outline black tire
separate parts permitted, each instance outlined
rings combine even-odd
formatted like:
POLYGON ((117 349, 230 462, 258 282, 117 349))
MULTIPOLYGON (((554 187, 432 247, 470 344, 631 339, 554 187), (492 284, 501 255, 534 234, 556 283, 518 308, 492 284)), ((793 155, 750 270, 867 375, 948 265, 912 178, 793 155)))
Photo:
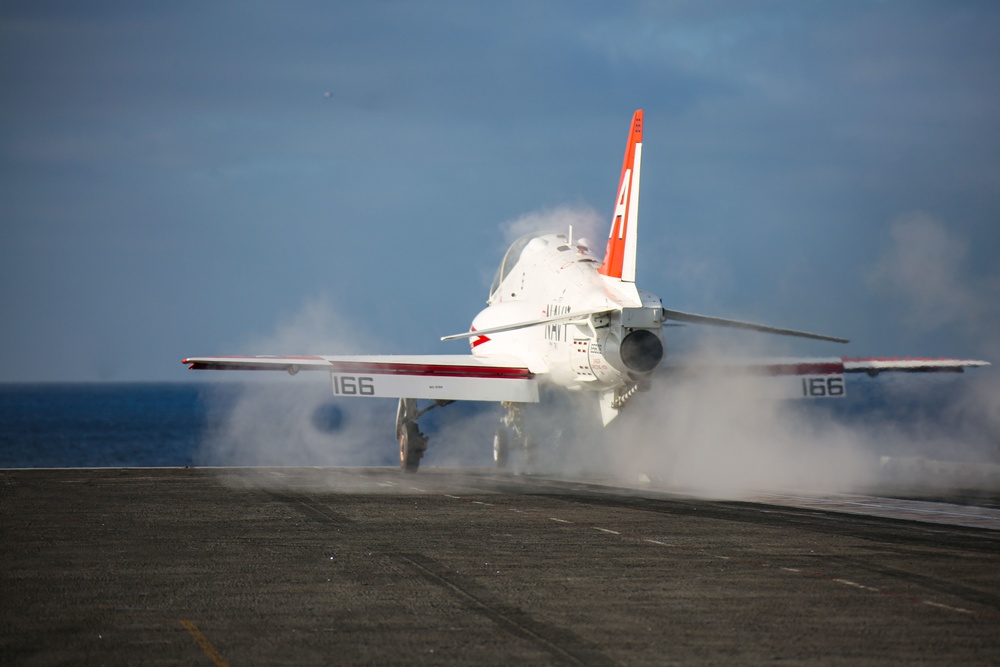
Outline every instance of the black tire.
POLYGON ((400 445, 400 467, 404 472, 413 473, 418 470, 420 461, 424 450, 424 438, 415 422, 408 422, 403 425, 399 441, 400 445))
POLYGON ((495 466, 501 469, 507 468, 509 460, 509 448, 508 433, 506 428, 501 427, 496 431, 493 443, 493 455, 495 466))

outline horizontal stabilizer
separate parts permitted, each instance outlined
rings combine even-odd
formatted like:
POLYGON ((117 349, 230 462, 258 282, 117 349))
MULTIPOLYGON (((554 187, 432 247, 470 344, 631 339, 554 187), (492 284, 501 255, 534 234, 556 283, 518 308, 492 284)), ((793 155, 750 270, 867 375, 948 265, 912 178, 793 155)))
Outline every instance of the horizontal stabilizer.
POLYGON ((765 333, 841 343, 849 343, 847 339, 789 329, 780 328, 737 320, 712 317, 672 310, 663 309, 664 321, 672 320, 680 322, 749 330, 765 333))

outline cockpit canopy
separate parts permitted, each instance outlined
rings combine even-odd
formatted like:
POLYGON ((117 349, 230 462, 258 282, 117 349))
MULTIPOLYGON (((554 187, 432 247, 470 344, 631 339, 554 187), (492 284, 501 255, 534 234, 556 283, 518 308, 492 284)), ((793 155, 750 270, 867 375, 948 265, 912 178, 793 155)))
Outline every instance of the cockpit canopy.
POLYGON ((520 259, 522 254, 532 241, 539 240, 542 247, 552 244, 558 244, 555 249, 560 252, 574 252, 579 260, 596 262, 597 260, 590 252, 587 240, 582 238, 576 241, 571 245, 565 234, 548 234, 544 235, 530 234, 519 238, 511 244, 504 256, 494 276, 490 289, 489 303, 493 303, 497 298, 497 293, 500 286, 520 259))
POLYGON ((490 288, 490 301, 493 301, 501 283, 507 276, 518 261, 522 252, 527 245, 536 235, 527 235, 519 238, 511 245, 505 254, 496 272, 490 288))

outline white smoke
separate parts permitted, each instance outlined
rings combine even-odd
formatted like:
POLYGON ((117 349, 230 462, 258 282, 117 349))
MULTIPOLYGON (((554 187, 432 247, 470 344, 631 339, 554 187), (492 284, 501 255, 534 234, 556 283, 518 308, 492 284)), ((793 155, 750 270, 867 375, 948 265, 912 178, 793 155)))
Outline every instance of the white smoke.
POLYGON ((969 245, 950 231, 945 225, 923 213, 912 213, 895 220, 890 229, 892 244, 878 260, 868 276, 869 283, 875 290, 900 299, 906 306, 906 319, 902 324, 927 331, 952 326, 970 330, 984 347, 995 345, 998 337, 994 326, 1000 321, 1000 299, 996 298, 1000 277, 988 276, 977 279, 969 275, 965 268, 969 245))
MULTIPOLYGON (((670 488, 716 497, 737 498, 765 491, 831 492, 864 489, 887 482, 886 458, 908 462, 892 470, 891 483, 899 486, 975 488, 984 484, 996 486, 1000 460, 1000 379, 993 368, 956 375, 884 375, 877 378, 850 378, 848 393, 860 392, 859 402, 871 401, 874 405, 862 405, 854 412, 828 410, 794 401, 778 402, 763 400, 764 386, 752 379, 735 384, 724 378, 661 378, 648 393, 640 394, 606 433, 606 446, 616 452, 610 463, 623 479, 643 477, 670 488)), ((966 332, 990 361, 999 350, 1000 301, 995 298, 998 276, 972 277, 966 268, 967 245, 936 220, 920 214, 903 217, 892 226, 892 243, 870 273, 871 284, 909 307, 899 327, 918 326, 928 330, 947 327, 966 332)), ((709 336, 699 353, 708 358, 770 356, 765 348, 733 350, 733 335, 720 346, 709 336)))
MULTIPOLYGON (((546 440, 557 453, 544 459, 543 470, 552 474, 603 479, 627 486, 642 482, 661 489, 712 498, 738 499, 765 492, 788 491, 819 493, 854 491, 873 483, 879 459, 866 449, 863 435, 821 411, 805 410, 800 402, 768 399, 771 387, 766 379, 700 373, 658 375, 649 389, 636 395, 625 407, 621 415, 604 430, 596 417, 597 396, 579 393, 572 402, 542 407, 543 421, 567 424, 563 437, 546 440)), ((759 344, 734 353, 729 336, 725 348, 707 342, 687 359, 716 360, 735 357, 770 356, 759 344)))
POLYGON ((799 404, 766 399, 762 380, 733 381, 709 377, 665 382, 637 400, 632 412, 620 426, 633 458, 622 470, 627 476, 642 475, 677 490, 719 498, 739 498, 761 492, 788 491, 819 493, 852 491, 872 483, 874 476, 874 458, 866 451, 857 431, 822 414, 801 412, 799 404))
POLYGON ((590 246, 599 255, 605 243, 606 231, 601 232, 608 224, 597 211, 589 207, 560 206, 555 208, 529 213, 504 223, 500 227, 507 245, 524 236, 556 233, 565 234, 572 225, 574 240, 585 238, 593 244, 599 243, 599 247, 590 246))
MULTIPOLYGON (((535 444, 531 464, 541 473, 632 482, 642 479, 666 489, 720 498, 739 498, 772 491, 841 492, 868 488, 879 480, 879 456, 912 454, 955 461, 981 461, 1000 440, 1000 385, 994 372, 976 371, 962 377, 879 377, 869 382, 884 383, 885 411, 870 411, 860 418, 761 398, 764 389, 752 379, 734 385, 723 378, 658 377, 650 390, 639 394, 608 429, 600 428, 595 394, 552 391, 549 399, 528 413, 535 444), (957 399, 935 414, 909 413, 901 420, 891 404, 939 391, 957 399)), ((220 395, 218 412, 201 460, 202 464, 306 466, 395 464, 394 400, 364 399, 333 401, 326 373, 301 373, 294 378, 282 374, 220 395)), ((963 327, 978 334, 982 351, 1000 351, 994 332, 1000 319, 990 288, 997 280, 973 281, 962 271, 966 246, 935 221, 919 214, 898 221, 892 231, 893 244, 871 270, 872 285, 911 305, 908 316, 923 326, 963 327)), ((248 347, 249 353, 290 354, 378 353, 379 343, 340 313, 326 298, 307 300, 296 314, 248 347)), ((501 410, 452 407, 439 409, 421 420, 421 427, 432 435, 424 466, 489 465, 491 443, 501 410)), ((571 224, 576 238, 593 238, 605 224, 594 210, 564 207, 523 216, 501 226, 508 241, 530 233, 564 233, 571 224)), ((706 334, 698 353, 709 358, 769 356, 784 354, 781 340, 753 335, 714 337, 710 329, 690 328, 706 334), (734 348, 734 340, 753 342, 734 348)), ((526 453, 517 452, 512 461, 516 470, 528 465, 526 453)))
MULTIPOLYGON (((212 407, 210 428, 204 438, 198 462, 207 465, 238 466, 305 466, 370 465, 391 463, 395 458, 394 431, 395 400, 386 399, 334 399, 328 372, 303 371, 293 377, 283 372, 255 371, 232 371, 244 382, 220 385, 208 396, 212 407)), ((277 326, 273 334, 256 338, 243 347, 250 354, 294 355, 311 354, 360 354, 363 340, 366 354, 379 353, 379 342, 344 315, 328 298, 317 297, 306 300, 298 311, 277 326)))
MULTIPOLYGON (((894 243, 880 259, 869 276, 872 286, 904 304, 908 324, 929 331, 945 329, 969 340, 988 362, 1000 363, 1000 272, 974 276, 967 263, 968 245, 944 224, 923 213, 914 213, 902 217, 893 224, 891 232, 894 243)), ((934 435, 958 450, 971 443, 986 443, 988 449, 1000 448, 1000 377, 995 367, 972 372, 941 398, 948 401, 939 426, 946 432, 934 435)), ((925 433, 933 430, 929 425, 924 427, 925 433)))
POLYGON ((306 354, 372 354, 378 352, 371 347, 380 345, 378 341, 361 325, 344 316, 343 311, 327 296, 321 295, 305 299, 297 311, 277 325, 272 333, 251 339, 244 347, 251 354, 299 355, 306 354), (365 341, 366 349, 361 349, 360 341, 365 341))
POLYGON ((217 388, 211 398, 215 409, 209 431, 204 440, 199 463, 206 465, 237 466, 301 466, 382 465, 393 461, 393 428, 394 402, 378 399, 333 401, 327 373, 308 374, 304 372, 295 377, 275 378, 269 381, 249 381, 236 385, 224 385, 217 388))
MULTIPOLYGON (((722 377, 658 377, 651 390, 639 394, 607 430, 595 426, 596 396, 580 394, 577 401, 548 402, 535 410, 549 454, 542 458, 541 470, 552 474, 612 478, 628 483, 642 479, 667 489, 720 498, 742 498, 763 492, 786 491, 824 493, 866 490, 887 481, 883 457, 937 459, 954 462, 1000 461, 1000 383, 995 372, 987 370, 957 376, 901 375, 849 379, 849 393, 860 391, 854 412, 829 409, 811 402, 765 400, 765 381, 748 378, 737 383, 722 377), (883 402, 881 409, 866 403, 870 394, 883 402)), ((956 327, 974 334, 984 354, 997 351, 998 309, 996 276, 975 280, 963 269, 967 246, 936 221, 922 215, 909 215, 893 224, 893 242, 871 271, 871 284, 911 306, 899 326, 956 327)), ((703 343, 691 356, 711 359, 780 356, 786 352, 782 340, 746 334, 717 335, 703 328, 703 343)), ((968 486, 979 483, 968 467, 949 469, 948 479, 928 479, 927 467, 910 467, 901 480, 898 474, 890 480, 896 484, 968 486)), ((524 218, 511 237, 552 218, 539 215, 524 218)))

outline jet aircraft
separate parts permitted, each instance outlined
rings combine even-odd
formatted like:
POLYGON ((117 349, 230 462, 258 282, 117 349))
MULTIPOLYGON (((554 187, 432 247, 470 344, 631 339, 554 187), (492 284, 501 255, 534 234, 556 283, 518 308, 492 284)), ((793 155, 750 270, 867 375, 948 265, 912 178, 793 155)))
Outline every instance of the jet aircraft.
MULTIPOLYGON (((494 462, 500 467, 507 467, 511 449, 527 449, 529 440, 524 421, 525 406, 540 402, 539 386, 590 394, 605 426, 617 417, 634 394, 647 388, 655 374, 679 371, 684 365, 665 363, 664 328, 678 323, 718 326, 846 344, 847 339, 668 309, 657 296, 636 286, 636 263, 644 111, 638 109, 631 120, 609 235, 601 258, 586 239, 574 238, 571 227, 565 234, 528 235, 515 241, 504 255, 492 283, 486 308, 475 317, 468 331, 443 337, 442 341, 469 340, 470 354, 436 355, 340 355, 190 357, 182 361, 192 369, 314 371, 328 372, 334 396, 399 398, 396 421, 400 467, 407 472, 416 472, 428 442, 417 421, 428 410, 461 400, 500 402, 506 410, 493 441, 494 462), (421 409, 417 400, 432 401, 421 409)), ((986 366, 988 362, 968 359, 854 358, 852 357, 758 359, 729 365, 727 372, 754 375, 771 381, 778 396, 788 398, 825 398, 845 395, 845 374, 886 372, 961 372, 965 367, 986 366)))

